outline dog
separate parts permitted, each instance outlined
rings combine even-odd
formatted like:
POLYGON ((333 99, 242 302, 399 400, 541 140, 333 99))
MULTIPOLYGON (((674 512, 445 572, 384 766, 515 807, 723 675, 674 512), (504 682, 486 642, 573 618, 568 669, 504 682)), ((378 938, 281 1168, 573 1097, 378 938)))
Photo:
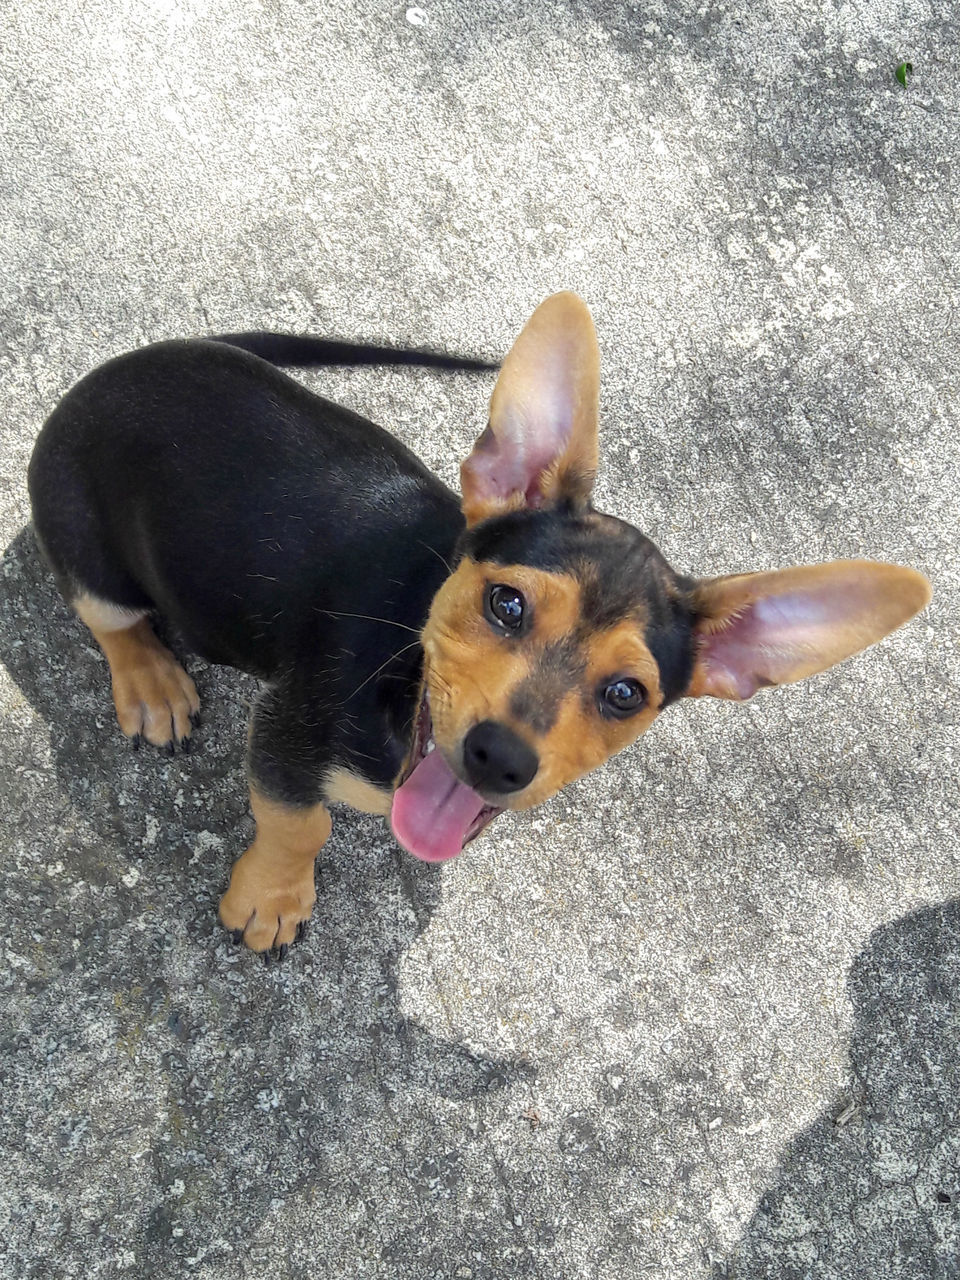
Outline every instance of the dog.
POLYGON ((28 471, 35 532, 65 599, 89 628, 108 660, 119 726, 133 743, 187 749, 200 707, 195 685, 150 628, 150 612, 164 613, 205 660, 237 667, 264 682, 249 727, 248 772, 256 838, 235 864, 218 914, 235 939, 258 953, 283 955, 305 927, 315 901, 314 859, 332 831, 328 806, 340 802, 389 817, 397 841, 413 855, 435 863, 454 857, 502 811, 533 807, 637 739, 670 704, 685 696, 746 700, 759 689, 811 677, 883 638, 929 603, 931 585, 914 569, 859 560, 709 578, 678 574, 642 532, 590 504, 598 457, 599 352, 590 311, 577 294, 559 292, 539 305, 500 366, 486 427, 462 465, 460 499, 395 438, 363 418, 311 393, 275 366, 335 363, 417 363, 464 369, 497 367, 456 357, 259 334, 157 343, 102 364, 68 393, 42 428, 28 471))

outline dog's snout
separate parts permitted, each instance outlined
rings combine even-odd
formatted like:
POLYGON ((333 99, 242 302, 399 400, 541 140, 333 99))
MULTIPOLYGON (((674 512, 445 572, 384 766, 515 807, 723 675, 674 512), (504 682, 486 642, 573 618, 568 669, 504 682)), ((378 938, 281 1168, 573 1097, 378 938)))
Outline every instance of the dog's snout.
POLYGON ((466 736, 463 747, 463 765, 470 785, 476 789, 498 794, 507 794, 521 790, 532 781, 539 767, 539 757, 519 736, 498 722, 486 720, 475 725, 466 736))

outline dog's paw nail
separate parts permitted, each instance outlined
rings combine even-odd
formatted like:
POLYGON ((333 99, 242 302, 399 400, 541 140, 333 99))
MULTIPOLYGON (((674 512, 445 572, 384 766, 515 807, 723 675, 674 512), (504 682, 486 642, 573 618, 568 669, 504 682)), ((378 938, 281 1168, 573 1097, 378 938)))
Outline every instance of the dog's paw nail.
POLYGON ((175 746, 172 740, 167 743, 163 749, 168 756, 173 756, 175 753, 175 746))
POLYGON ((233 942, 238 945, 242 943, 244 934, 243 930, 238 928, 230 931, 230 937, 233 942))
POLYGON ((199 711, 194 711, 190 713, 189 717, 191 724, 194 728, 198 728, 201 723, 201 716, 199 711))
POLYGON ((191 750, 191 743, 189 737, 183 736, 179 741, 180 748, 183 753, 189 753, 191 750))
POLYGON ((141 734, 137 732, 130 740, 132 749, 135 751, 139 750, 142 744, 143 739, 141 734))
POLYGON ((267 949, 261 953, 264 965, 268 967, 273 963, 273 953, 271 949, 267 949))
POLYGON ((303 920, 298 924, 295 937, 296 941, 301 941, 304 937, 307 931, 307 921, 303 920))
POLYGON ((279 949, 277 955, 278 962, 283 962, 286 958, 289 948, 289 944, 282 944, 279 949))

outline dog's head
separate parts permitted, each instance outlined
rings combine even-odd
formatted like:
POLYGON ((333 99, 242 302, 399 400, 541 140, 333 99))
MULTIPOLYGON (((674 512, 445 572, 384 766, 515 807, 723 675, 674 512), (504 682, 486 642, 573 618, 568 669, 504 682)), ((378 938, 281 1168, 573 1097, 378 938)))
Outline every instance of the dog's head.
POLYGON ((398 841, 418 857, 438 861, 455 855, 497 812, 535 805, 640 737, 666 705, 682 696, 706 695, 743 700, 762 687, 790 683, 824 670, 883 637, 924 607, 931 593, 925 577, 910 569, 860 560, 709 579, 677 575, 651 541, 630 525, 592 510, 591 493, 596 470, 599 356, 590 313, 576 294, 549 297, 535 312, 506 358, 491 400, 490 422, 460 470, 466 526, 456 569, 436 595, 423 633, 424 695, 404 780, 394 794, 391 819, 398 841))

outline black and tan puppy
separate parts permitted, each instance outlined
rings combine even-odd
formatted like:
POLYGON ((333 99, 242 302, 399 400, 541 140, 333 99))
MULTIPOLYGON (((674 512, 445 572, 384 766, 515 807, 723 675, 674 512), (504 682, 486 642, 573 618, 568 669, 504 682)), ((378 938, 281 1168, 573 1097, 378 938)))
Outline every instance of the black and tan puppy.
POLYGON ((36 531, 66 598, 93 633, 109 661, 119 725, 130 738, 170 749, 188 739, 200 704, 193 683, 149 627, 152 609, 169 616, 203 657, 250 672, 265 682, 250 725, 249 769, 256 838, 235 866, 219 911, 224 924, 254 950, 285 949, 312 912, 315 856, 331 832, 327 804, 340 801, 387 816, 401 845, 422 859, 450 859, 500 811, 534 806, 636 739, 668 704, 690 694, 736 699, 817 673, 883 637, 928 603, 929 583, 914 570, 860 560, 703 580, 676 574, 648 537, 590 506, 597 461, 598 353, 590 312, 570 293, 550 297, 533 315, 504 362, 491 402, 489 424, 462 466, 462 501, 376 425, 310 393, 266 361, 314 364, 337 358, 323 344, 258 336, 160 343, 108 362, 67 394, 41 432, 29 471, 36 531))

